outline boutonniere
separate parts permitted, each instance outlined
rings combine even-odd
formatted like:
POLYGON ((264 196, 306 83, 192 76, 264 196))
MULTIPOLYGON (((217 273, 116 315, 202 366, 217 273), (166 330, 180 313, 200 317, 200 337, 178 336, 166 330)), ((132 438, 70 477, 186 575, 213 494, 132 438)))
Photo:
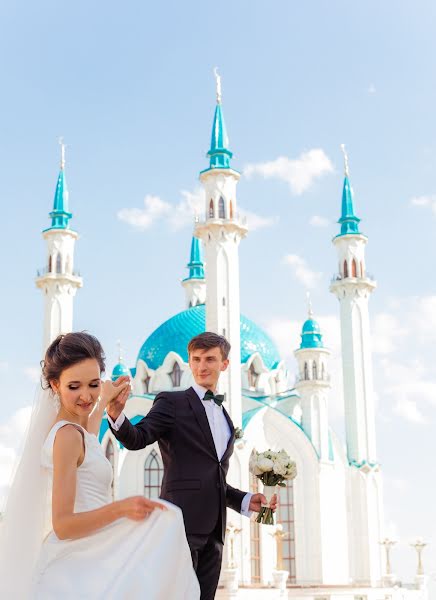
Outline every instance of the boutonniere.
POLYGON ((238 427, 236 427, 235 430, 235 439, 243 439, 244 435, 244 432, 242 428, 238 427))

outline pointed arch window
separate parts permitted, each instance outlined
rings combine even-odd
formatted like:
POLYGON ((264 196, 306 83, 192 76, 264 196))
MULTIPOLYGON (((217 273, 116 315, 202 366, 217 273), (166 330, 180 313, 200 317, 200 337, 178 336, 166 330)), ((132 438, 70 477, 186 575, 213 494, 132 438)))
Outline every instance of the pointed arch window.
POLYGON ((324 380, 325 380, 325 368, 324 363, 322 363, 321 368, 321 379, 324 380))
POLYGON ((312 371, 313 379, 316 380, 318 379, 318 370, 316 362, 314 360, 312 367, 312 371))
POLYGON ((149 393, 149 389, 151 377, 147 374, 143 380, 143 383, 144 393, 149 393))
POLYGON ((363 262, 361 260, 360 265, 361 277, 363 278, 365 273, 364 268, 363 262))
POLYGON ((219 199, 219 218, 225 219, 225 205, 223 197, 221 196, 219 199))
POLYGON ((233 219, 233 203, 231 199, 230 201, 230 207, 229 205, 230 211, 230 219, 233 219))
POLYGON ((294 504, 293 480, 288 481, 285 488, 280 487, 279 492, 277 512, 277 522, 283 526, 283 532, 288 534, 282 541, 282 551, 283 569, 289 572, 289 578, 287 584, 289 586, 295 585, 296 581, 295 543, 295 527, 294 504))
POLYGON ((309 378, 309 376, 308 365, 306 361, 304 364, 304 380, 308 380, 309 378))
POLYGON ((114 488, 115 466, 115 456, 114 445, 112 439, 109 439, 107 444, 106 447, 105 455, 111 466, 112 470, 111 494, 111 497, 113 501, 114 499, 114 488))
POLYGON ((259 378, 260 374, 256 371, 253 363, 251 363, 251 364, 248 371, 248 379, 249 387, 252 388, 256 388, 259 378))
POLYGON ((214 218, 214 204, 212 199, 211 198, 209 205, 209 218, 214 218))
POLYGON ((180 387, 181 381, 182 370, 177 362, 175 362, 173 366, 171 373, 170 371, 170 376, 172 383, 173 387, 180 387))
POLYGON ((56 260, 56 271, 57 273, 61 273, 61 256, 62 255, 58 254, 56 260))
POLYGON ((52 272, 52 257, 50 254, 48 264, 48 271, 51 272, 52 272))
POLYGON ((348 278, 349 274, 348 276, 348 265, 346 259, 344 262, 344 278, 348 278))
POLYGON ((352 277, 357 277, 357 266, 356 261, 353 257, 352 264, 352 277))
POLYGON ((154 449, 153 449, 147 458, 144 464, 144 496, 151 499, 155 499, 159 498, 163 473, 163 465, 161 459, 154 449))

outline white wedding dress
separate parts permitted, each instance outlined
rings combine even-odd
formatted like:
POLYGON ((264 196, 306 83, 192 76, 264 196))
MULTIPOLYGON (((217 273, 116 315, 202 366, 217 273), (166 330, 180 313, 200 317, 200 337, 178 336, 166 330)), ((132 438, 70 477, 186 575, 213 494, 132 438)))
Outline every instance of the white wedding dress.
MULTIPOLYGON (((166 511, 155 510, 143 521, 135 521, 123 518, 89 536, 74 540, 59 540, 52 530, 44 541, 33 580, 31 598, 35 600, 143 600, 198 600, 200 596, 199 584, 192 566, 191 556, 185 534, 182 514, 179 508, 169 503, 162 501, 167 507, 166 511)), ((112 478, 112 468, 105 456, 96 436, 84 431, 85 457, 77 472, 75 512, 90 511, 110 503, 110 490, 112 478)), ((57 431, 69 422, 61 420, 52 427, 42 448, 42 466, 53 473, 53 445, 57 431)))

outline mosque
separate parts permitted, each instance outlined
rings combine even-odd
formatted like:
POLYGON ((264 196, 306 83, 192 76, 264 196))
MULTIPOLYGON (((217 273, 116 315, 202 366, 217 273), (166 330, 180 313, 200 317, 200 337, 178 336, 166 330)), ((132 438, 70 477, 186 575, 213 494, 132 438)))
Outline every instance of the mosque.
MULTIPOLYGON (((121 358, 112 371, 112 378, 128 373, 132 379, 132 393, 125 412, 134 424, 150 411, 155 394, 163 390, 177 390, 189 387, 193 379, 188 365, 187 344, 192 337, 206 329, 227 336, 232 346, 230 366, 220 381, 220 392, 226 393, 227 408, 236 426, 243 428, 243 437, 236 441, 228 481, 243 490, 260 491, 258 480, 249 475, 248 462, 252 449, 285 449, 297 464, 298 476, 280 491, 280 504, 276 515, 277 527, 260 525, 229 510, 229 525, 218 598, 263 599, 282 597, 312 600, 423 600, 427 598, 425 576, 418 573, 414 583, 406 586, 398 582, 389 565, 390 540, 384 535, 382 487, 382 475, 377 455, 368 302, 376 283, 366 270, 365 249, 368 239, 360 230, 360 219, 356 216, 346 160, 338 234, 332 239, 337 252, 337 271, 329 290, 338 298, 341 325, 346 447, 329 426, 329 353, 311 309, 302 327, 300 347, 294 351, 299 375, 291 382, 287 366, 267 333, 240 312, 239 287, 239 245, 249 231, 237 212, 237 185, 241 174, 231 167, 232 156, 223 115, 220 80, 217 75, 217 95, 207 167, 199 174, 205 193, 204 216, 196 221, 186 278, 182 282, 186 297, 184 309, 151 331, 138 353, 135 365, 127 366, 121 358)), ((36 283, 44 295, 44 348, 59 334, 73 330, 73 300, 83 281, 74 268, 74 246, 78 235, 70 226, 64 152, 64 146, 49 228, 42 232, 47 248, 46 268, 38 273, 36 283)), ((163 467, 157 444, 135 453, 122 448, 110 432, 106 417, 101 426, 100 441, 114 470, 112 492, 114 499, 136 494, 158 498, 163 467)))

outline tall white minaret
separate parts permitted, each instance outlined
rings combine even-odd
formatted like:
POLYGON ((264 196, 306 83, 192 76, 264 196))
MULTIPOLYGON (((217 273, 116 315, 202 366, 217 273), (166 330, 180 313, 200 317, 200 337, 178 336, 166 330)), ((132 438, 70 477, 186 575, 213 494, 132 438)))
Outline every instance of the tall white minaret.
POLYGON ((365 260, 365 248, 368 238, 359 231, 360 220, 354 213, 353 197, 349 179, 348 158, 343 145, 345 163, 345 175, 342 199, 341 232, 333 239, 338 255, 339 272, 331 284, 330 291, 336 295, 340 303, 343 379, 347 452, 350 467, 349 524, 350 546, 350 566, 352 578, 356 583, 374 584, 380 581, 381 559, 382 495, 380 470, 377 462, 376 447, 375 416, 368 303, 370 295, 376 286, 375 281, 367 274, 365 260))
POLYGON ((242 415, 241 395, 240 340, 239 258, 238 251, 240 240, 247 235, 247 227, 240 222, 237 210, 236 187, 240 177, 239 173, 231 168, 230 163, 233 154, 229 149, 229 144, 221 106, 221 80, 215 68, 217 102, 212 130, 211 145, 208 155, 210 162, 210 167, 200 173, 200 178, 205 190, 205 221, 196 223, 195 235, 203 241, 205 251, 206 273, 206 329, 224 335, 231 344, 230 365, 224 376, 220 377, 220 391, 225 392, 227 397, 227 406, 235 425, 241 425, 242 415))
POLYGON ((300 346, 294 353, 298 364, 298 376, 295 387, 300 397, 302 413, 302 427, 312 442, 320 460, 329 461, 329 434, 328 411, 328 393, 330 386, 330 377, 328 371, 327 359, 330 353, 324 346, 319 325, 313 317, 312 307, 309 300, 308 318, 303 325, 300 346))
POLYGON ((72 331, 73 323, 73 299, 77 289, 83 286, 82 278, 74 270, 74 244, 79 234, 69 228, 69 221, 73 215, 68 210, 68 194, 65 177, 65 144, 60 139, 61 151, 61 163, 55 193, 53 210, 49 215, 52 221, 50 227, 43 231, 43 237, 47 244, 47 259, 46 266, 37 274, 36 285, 42 290, 44 298, 44 315, 43 354, 51 342, 60 334, 72 331))
POLYGON ((203 258, 202 253, 201 240, 194 236, 192 239, 191 245, 190 260, 187 266, 189 270, 189 276, 181 281, 186 293, 186 302, 187 308, 189 308, 205 304, 206 300, 206 283, 205 279, 203 258))

